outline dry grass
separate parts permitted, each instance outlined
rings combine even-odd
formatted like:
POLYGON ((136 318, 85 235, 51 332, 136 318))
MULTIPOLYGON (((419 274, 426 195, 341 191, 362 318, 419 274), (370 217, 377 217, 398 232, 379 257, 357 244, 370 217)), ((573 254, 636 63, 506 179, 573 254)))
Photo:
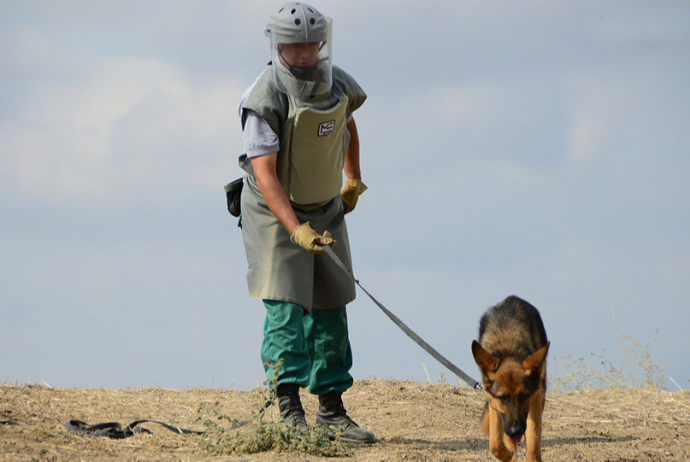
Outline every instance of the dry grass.
MULTIPOLYGON (((197 419, 199 407, 216 408, 220 414, 239 421, 251 420, 264 403, 266 390, 261 389, 245 392, 203 389, 177 390, 146 388, 119 390, 93 389, 61 389, 34 385, 0 386, 0 442, 0 460, 15 461, 46 460, 55 461, 88 460, 176 461, 203 460, 282 461, 322 461, 330 458, 295 451, 221 456, 203 450, 208 436, 178 435, 156 426, 148 426, 153 435, 139 435, 123 440, 79 436, 67 432, 63 426, 69 419, 80 419, 89 423, 116 421, 126 424, 139 419, 156 419, 187 428, 202 430, 204 425, 197 419)), ((690 461, 690 392, 671 392, 655 390, 602 390, 548 397, 545 415, 544 458, 552 462, 580 460, 595 461, 690 461)), ((368 446, 349 446, 351 453, 339 460, 376 461, 494 461, 488 450, 488 443, 477 427, 485 398, 480 393, 446 384, 370 380, 358 382, 344 397, 349 413, 361 424, 377 434, 379 443, 368 446)), ((312 422, 318 403, 314 397, 304 394, 303 402, 312 422)), ((267 411, 266 420, 277 419, 277 410, 273 407, 267 411)), ((252 426, 241 427, 240 432, 252 432, 252 426)))

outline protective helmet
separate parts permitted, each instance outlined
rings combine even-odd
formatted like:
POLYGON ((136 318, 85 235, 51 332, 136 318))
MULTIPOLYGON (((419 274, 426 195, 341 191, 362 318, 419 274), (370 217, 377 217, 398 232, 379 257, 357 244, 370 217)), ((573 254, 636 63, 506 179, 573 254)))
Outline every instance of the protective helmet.
POLYGON ((332 80, 331 36, 332 20, 321 13, 315 8, 307 4, 299 2, 291 2, 283 5, 271 16, 266 28, 266 34, 270 40, 274 78, 279 89, 284 92, 296 96, 305 96, 321 94, 330 91, 332 80), (308 44, 318 44, 318 53, 311 62, 305 65, 294 62, 283 52, 286 45, 308 44))
POLYGON ((266 28, 266 32, 274 43, 290 43, 323 42, 327 41, 329 37, 330 19, 311 6, 300 2, 291 2, 283 5, 274 13, 271 15, 270 20, 266 28))

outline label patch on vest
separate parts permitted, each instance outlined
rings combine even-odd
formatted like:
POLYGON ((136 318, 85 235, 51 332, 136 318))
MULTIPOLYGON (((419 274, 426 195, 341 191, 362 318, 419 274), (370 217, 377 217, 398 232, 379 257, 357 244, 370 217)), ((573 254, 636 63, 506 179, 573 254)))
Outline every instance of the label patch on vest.
POLYGON ((331 121, 320 123, 318 129, 318 136, 320 137, 329 135, 334 132, 335 126, 335 120, 331 120, 331 121))

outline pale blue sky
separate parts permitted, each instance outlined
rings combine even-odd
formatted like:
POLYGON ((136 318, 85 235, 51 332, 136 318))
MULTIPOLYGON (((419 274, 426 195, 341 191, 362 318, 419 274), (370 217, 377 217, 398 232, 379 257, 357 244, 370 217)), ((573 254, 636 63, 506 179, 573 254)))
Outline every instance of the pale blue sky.
MULTIPOLYGON (((690 2, 614 1, 436 1, 319 1, 312 4, 334 19, 333 60, 360 81, 370 98, 355 116, 360 131, 363 177, 369 189, 348 219, 356 274, 364 286, 419 334, 471 376, 478 376, 469 348, 483 310, 514 293, 540 308, 552 345, 551 355, 578 358, 602 353, 623 368, 624 364, 610 309, 613 304, 621 333, 645 344, 657 337, 651 357, 684 388, 690 388, 690 238, 690 185, 690 2)), ((0 1, 0 314, 0 382, 44 382, 61 387, 212 386, 251 389, 264 381, 259 356, 264 307, 247 295, 244 276, 246 267, 240 231, 225 209, 222 185, 242 174, 236 162, 242 146, 236 105, 241 94, 271 58, 262 27, 280 2, 198 1, 55 1, 0 1)), ((355 377, 426 381, 424 366, 435 382, 441 374, 455 379, 392 324, 362 292, 349 309, 355 377)))

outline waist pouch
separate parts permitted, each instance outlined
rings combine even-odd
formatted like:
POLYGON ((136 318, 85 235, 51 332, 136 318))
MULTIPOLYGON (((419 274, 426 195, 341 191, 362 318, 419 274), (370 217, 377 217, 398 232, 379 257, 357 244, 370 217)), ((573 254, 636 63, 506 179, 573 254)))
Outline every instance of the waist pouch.
POLYGON ((235 217, 239 217, 241 213, 241 194, 243 187, 243 178, 239 178, 224 186, 224 189, 226 193, 228 211, 231 215, 235 217))

